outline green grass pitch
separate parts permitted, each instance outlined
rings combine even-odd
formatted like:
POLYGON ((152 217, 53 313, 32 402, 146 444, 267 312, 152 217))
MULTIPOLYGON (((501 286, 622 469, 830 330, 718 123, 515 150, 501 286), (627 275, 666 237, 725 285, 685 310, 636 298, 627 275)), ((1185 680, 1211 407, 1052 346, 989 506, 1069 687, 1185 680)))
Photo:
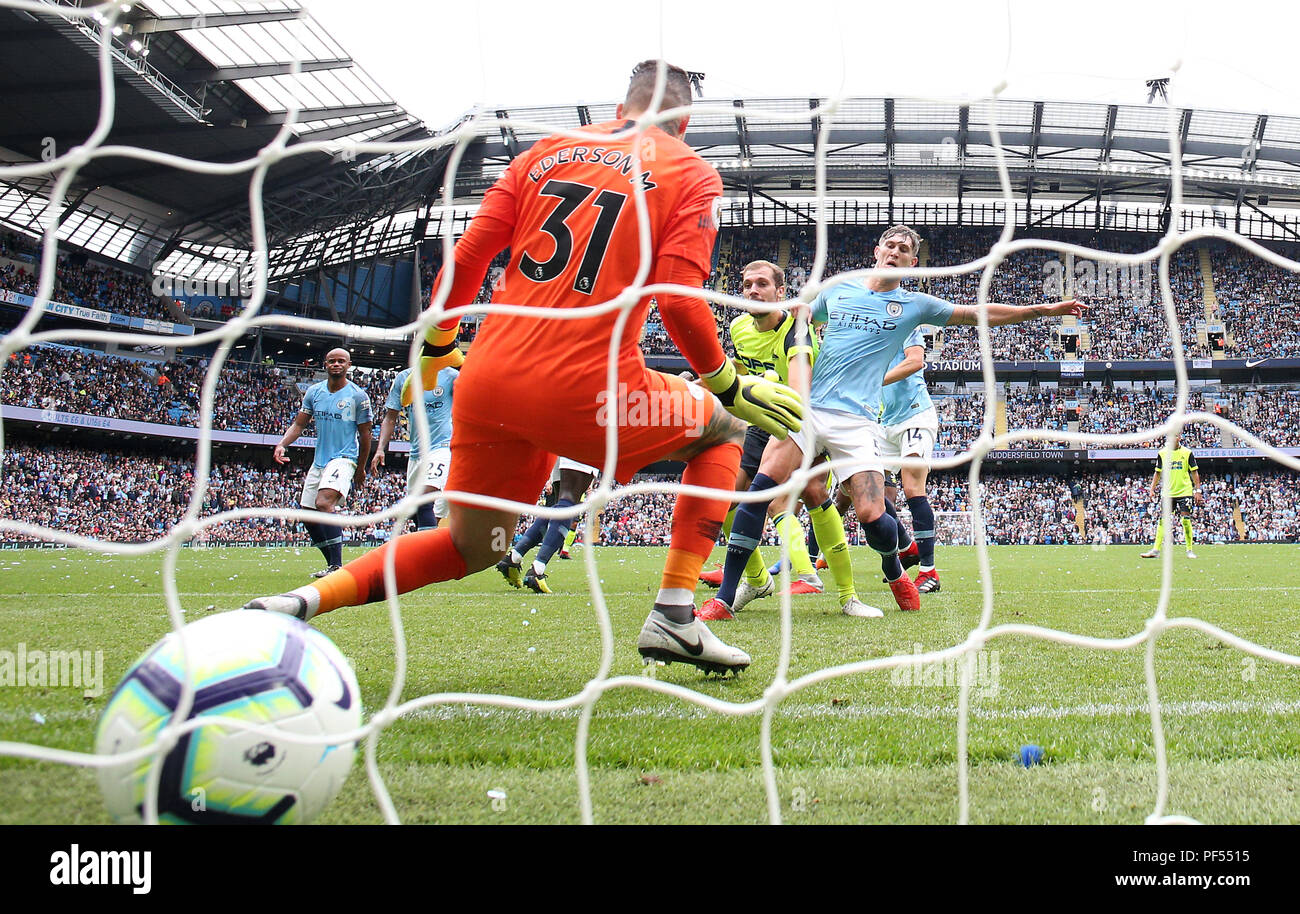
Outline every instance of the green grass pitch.
MULTIPOLYGON (((975 822, 1138 823, 1152 812, 1157 770, 1143 675, 1143 648, 1119 652, 1088 650, 1017 637, 993 640, 979 659, 970 725, 971 819, 975 822), (1047 763, 1025 770, 1015 760, 1019 746, 1043 745, 1047 763)), ((783 819, 792 823, 954 822, 958 815, 955 668, 938 666, 911 673, 872 672, 814 685, 784 700, 773 723, 773 744, 783 819)), ((1170 762, 1169 813, 1225 822, 1300 822, 1300 670, 1249 657, 1198 632, 1169 631, 1158 641, 1157 670, 1170 762)), ((0 649, 103 651, 103 694, 87 699, 77 687, 0 687, 0 739, 89 752, 97 718, 120 674, 169 627, 162 602, 162 555, 131 558, 52 550, 0 553, 0 649)), ((438 692, 485 692, 551 700, 576 694, 597 671, 600 642, 580 560, 551 566, 551 597, 509 589, 494 570, 402 599, 410 665, 403 700, 438 692)), ((405 822, 543 823, 579 821, 574 755, 578 712, 544 716, 513 710, 452 706, 422 709, 387 729, 379 744, 379 766, 405 822)), ((720 716, 667 696, 621 687, 596 705, 589 748, 596 822, 758 823, 768 819, 760 765, 760 718, 720 716)), ((1140 632, 1155 608, 1161 563, 1139 560, 1140 547, 991 547, 996 623, 1021 622, 1092 636, 1117 637, 1140 632)), ((887 610, 883 620, 842 617, 832 596, 795 597, 791 679, 838 663, 950 647, 976 624, 981 603, 974 549, 940 548, 943 589, 913 615, 896 611, 869 552, 854 548, 859 594, 887 610)), ((1194 561, 1175 551, 1173 616, 1196 616, 1272 649, 1300 655, 1300 587, 1293 546, 1206 547, 1194 561)), ((248 597, 297 587, 321 564, 314 550, 200 549, 182 554, 177 578, 188 620, 240 606, 248 597)), ((0 823, 93 823, 107 821, 92 771, 0 756, 0 823)), ((779 638, 778 603, 768 598, 713 630, 753 655, 754 665, 740 677, 721 681, 679 664, 658 668, 657 677, 735 703, 761 698, 775 671, 779 638)), ((663 549, 598 549, 599 567, 615 628, 614 676, 642 672, 634 641, 658 585, 663 549)), ((335 612, 315 621, 355 664, 367 709, 381 705, 390 689, 394 650, 386 609, 382 604, 335 612)), ((343 792, 321 819, 332 824, 382 822, 359 759, 343 792)))

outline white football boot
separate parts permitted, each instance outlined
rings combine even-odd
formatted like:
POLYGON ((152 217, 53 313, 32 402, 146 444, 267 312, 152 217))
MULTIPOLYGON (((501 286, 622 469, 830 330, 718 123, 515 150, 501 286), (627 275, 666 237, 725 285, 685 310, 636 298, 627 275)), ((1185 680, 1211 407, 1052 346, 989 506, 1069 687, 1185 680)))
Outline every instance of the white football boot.
POLYGON ((756 599, 771 596, 775 590, 775 580, 769 573, 765 583, 759 587, 755 587, 742 580, 737 588, 731 606, 732 612, 739 612, 750 602, 756 599))
POLYGON ((723 674, 740 672, 750 664, 751 658, 743 651, 729 646, 713 635, 703 622, 695 618, 684 624, 674 622, 658 610, 651 610, 636 642, 644 663, 656 661, 689 663, 705 671, 723 674))

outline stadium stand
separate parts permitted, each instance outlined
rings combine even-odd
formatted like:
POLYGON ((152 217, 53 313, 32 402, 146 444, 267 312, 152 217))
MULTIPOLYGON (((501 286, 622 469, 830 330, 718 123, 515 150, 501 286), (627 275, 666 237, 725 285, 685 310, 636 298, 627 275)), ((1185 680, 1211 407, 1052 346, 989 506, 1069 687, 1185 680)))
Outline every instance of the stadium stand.
MULTIPOLYGON (((193 459, 112 447, 94 448, 19 443, 6 447, 3 464, 5 486, 0 496, 0 510, 8 518, 57 527, 85 537, 137 543, 162 536, 183 512, 193 487, 193 459)), ((1150 473, 1087 470, 1068 476, 1027 472, 988 475, 981 483, 986 534, 992 544, 1148 543, 1153 537, 1159 506, 1146 496, 1150 473), (1081 533, 1076 522, 1075 493, 1085 507, 1086 531, 1081 533)), ((1300 478, 1279 470, 1205 471, 1205 505, 1197 510, 1197 536, 1212 543, 1300 540, 1300 478), (1234 523, 1234 507, 1238 509, 1247 533, 1242 538, 1234 523)), ((265 453, 258 459, 215 458, 201 516, 240 507, 293 507, 307 461, 299 460, 284 470, 271 466, 265 453)), ((599 519, 601 546, 662 546, 668 542, 673 498, 663 493, 644 493, 611 502, 599 519)), ((292 522, 261 518, 221 524, 202 535, 195 543, 305 544, 305 538, 292 522)), ((348 515, 375 513, 394 505, 404 491, 405 477, 401 461, 392 461, 345 505, 348 515)), ((973 509, 969 483, 963 472, 932 474, 929 493, 936 512, 964 512, 973 509)), ((374 542, 387 536, 386 524, 358 528, 347 536, 354 541, 374 542)), ((850 516, 845 525, 851 544, 862 545, 860 527, 850 516)), ((636 481, 665 481, 672 477, 645 475, 636 481)), ((6 533, 5 543, 21 543, 24 538, 6 533)), ((765 542, 775 542, 769 528, 765 542)))

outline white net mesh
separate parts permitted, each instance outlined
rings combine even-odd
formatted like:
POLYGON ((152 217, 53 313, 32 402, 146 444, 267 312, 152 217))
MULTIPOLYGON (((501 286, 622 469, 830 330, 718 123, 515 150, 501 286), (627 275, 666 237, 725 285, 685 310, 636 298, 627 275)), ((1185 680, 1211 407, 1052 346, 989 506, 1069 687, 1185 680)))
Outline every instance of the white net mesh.
MULTIPOLYGON (((218 377, 237 339, 259 326, 338 332, 333 322, 261 313, 267 294, 267 239, 262 194, 268 169, 280 161, 330 147, 325 141, 288 144, 296 112, 290 110, 278 137, 254 158, 229 164, 201 162, 130 146, 105 146, 115 113, 110 34, 120 7, 114 3, 87 9, 58 6, 63 17, 89 23, 100 17, 100 116, 94 131, 79 145, 49 160, 0 168, 3 179, 45 177, 51 180, 36 303, 0 344, 0 372, 16 351, 42 342, 81 341, 170 347, 219 344, 203 385, 194 488, 183 518, 160 538, 142 545, 106 542, 30 524, 0 519, 0 529, 111 556, 162 553, 166 605, 175 630, 184 626, 175 573, 182 546, 203 531, 228 520, 256 517, 314 520, 324 515, 296 509, 244 508, 201 517, 211 462, 212 415, 218 377), (203 174, 248 174, 255 282, 248 305, 220 329, 182 340, 108 331, 35 330, 54 289, 58 220, 79 169, 102 157, 117 157, 203 174)), ((428 694, 402 702, 409 661, 401 606, 394 595, 387 600, 394 641, 392 689, 361 730, 341 738, 366 738, 365 767, 376 798, 388 822, 400 821, 376 760, 377 739, 388 725, 421 709, 452 705, 511 709, 543 715, 575 710, 579 716, 574 752, 582 821, 594 821, 588 758, 593 713, 601 697, 615 690, 646 690, 668 695, 717 715, 761 717, 760 750, 768 816, 774 824, 782 819, 772 741, 773 718, 784 699, 815 684, 874 671, 957 662, 960 685, 957 725, 958 821, 970 821, 968 745, 976 655, 999 639, 1016 636, 1101 652, 1145 648, 1145 674, 1157 783, 1147 822, 1168 822, 1169 769, 1155 662, 1159 638, 1172 629, 1192 629, 1247 654, 1288 666, 1300 666, 1300 657, 1264 647, 1195 617, 1170 617, 1173 550, 1164 550, 1159 596, 1144 627, 1121 638, 1092 637, 1026 624, 993 624, 994 582, 978 498, 972 511, 941 515, 940 541, 972 541, 977 550, 982 609, 978 625, 943 649, 841 664, 791 679, 792 621, 789 595, 780 598, 780 646, 775 671, 761 698, 742 703, 720 700, 688 687, 639 675, 615 675, 613 631, 594 549, 582 550, 601 651, 597 672, 580 692, 553 701, 472 692, 428 694)), ((987 302, 994 272, 1004 259, 1020 250, 1043 249, 1122 267, 1157 261, 1160 299, 1172 342, 1178 394, 1173 414, 1161 425, 1128 434, 1091 435, 1028 429, 994 437, 996 396, 985 396, 983 432, 966 453, 934 462, 936 470, 968 465, 970 491, 977 492, 985 455, 1018 441, 1048 440, 1080 447, 1131 446, 1195 422, 1216 426, 1286 467, 1300 470, 1300 462, 1216 414, 1187 411, 1188 381, 1179 321, 1170 289, 1170 257, 1194 239, 1218 238, 1285 270, 1299 271, 1300 265, 1226 229, 1212 226, 1181 232, 1182 173, 1178 110, 1171 105, 1166 118, 1172 185, 1170 227, 1153 249, 1124 255, 1053 241, 1017 238, 1013 219, 1017 210, 997 125, 997 88, 987 107, 1007 218, 997 242, 983 257, 953 266, 887 271, 906 279, 980 273, 979 302, 987 302)), ((446 493, 451 501, 557 517, 584 516, 586 543, 596 541, 593 518, 613 500, 651 491, 703 494, 709 491, 662 483, 642 483, 614 489, 610 481, 617 458, 616 424, 607 427, 608 458, 599 485, 582 505, 558 511, 465 493, 446 493)), ((816 256, 800 297, 807 302, 830 283, 880 273, 866 268, 827 278, 826 148, 845 97, 834 96, 805 114, 821 120, 816 170, 817 211, 816 256)), ((611 392, 616 382, 615 358, 627 316, 643 295, 672 292, 699 295, 701 290, 650 284, 651 254, 644 191, 635 183, 636 217, 641 230, 641 259, 636 281, 614 300, 547 316, 560 321, 618 310, 622 314, 609 348, 611 392)), ((480 115, 445 136, 416 143, 349 143, 355 153, 409 152, 452 146, 446 182, 449 201, 462 155, 473 138, 510 129, 581 136, 542 124, 480 115)), ((104 756, 4 741, 0 754, 91 767, 105 765, 104 756)), ((135 755, 162 757, 197 721, 185 722, 194 694, 188 682, 173 721, 154 746, 135 755)), ((382 514, 333 519, 355 527, 381 521, 403 529, 417 504, 410 496, 382 514)), ((996 389, 988 326, 982 311, 978 332, 984 390, 996 389)), ((414 337, 444 315, 445 290, 416 323, 402 329, 414 337)), ((357 340, 389 340, 393 331, 351 326, 346 331, 357 340)), ((29 0, 0 0, 7 7, 49 16, 52 6, 29 0)), ((518 305, 499 303, 459 309, 462 315, 521 311, 518 305)), ((798 492, 813 473, 807 463, 776 494, 798 492)), ((736 118, 736 108, 695 107, 693 117, 736 118)), ((788 121, 790 113, 749 110, 742 115, 752 121, 788 121)), ((741 305, 741 300, 708 290, 702 295, 718 305, 741 305)), ((444 262, 451 267, 451 218, 444 220, 444 262)), ((1168 491, 1160 502, 1166 529, 1172 528, 1168 491)), ((639 128, 671 118, 673 111, 642 118, 639 128)), ((425 414, 417 410, 415 436, 427 436, 425 414)), ((390 594, 395 590, 392 561, 384 571, 390 594)), ((145 818, 156 821, 156 804, 149 801, 145 818)), ((248 728, 246 721, 224 721, 229 727, 248 728)))

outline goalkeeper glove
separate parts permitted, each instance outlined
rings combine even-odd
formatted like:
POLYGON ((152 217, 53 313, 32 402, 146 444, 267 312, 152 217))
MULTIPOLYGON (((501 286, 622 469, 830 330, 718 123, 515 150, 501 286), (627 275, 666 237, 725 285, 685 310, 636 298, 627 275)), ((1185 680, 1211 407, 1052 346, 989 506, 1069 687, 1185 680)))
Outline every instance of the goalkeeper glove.
MULTIPOLYGON (((433 326, 426 330, 419 367, 423 389, 426 393, 435 387, 438 373, 445 367, 460 368, 464 361, 464 355, 457 345, 458 325, 446 330, 433 326)), ((415 375, 413 371, 406 380, 402 388, 401 403, 403 407, 411 405, 415 397, 415 375)))
POLYGON ((717 396, 728 411, 748 423, 760 427, 783 441, 790 431, 800 430, 803 407, 799 394, 784 384, 754 375, 740 375, 734 362, 728 358, 719 370, 702 378, 706 386, 717 396))

